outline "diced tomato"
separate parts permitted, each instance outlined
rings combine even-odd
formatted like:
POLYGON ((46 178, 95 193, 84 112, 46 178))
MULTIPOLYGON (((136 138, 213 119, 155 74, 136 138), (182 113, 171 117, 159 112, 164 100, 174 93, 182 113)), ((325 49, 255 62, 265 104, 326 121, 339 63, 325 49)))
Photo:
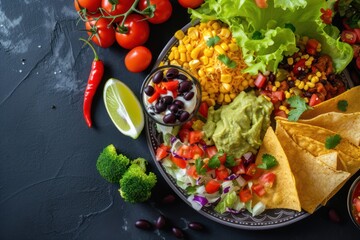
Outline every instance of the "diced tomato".
POLYGON ((354 198, 353 201, 353 203, 358 213, 359 211, 360 213, 360 199, 358 198, 354 198))
POLYGON ((277 109, 275 110, 274 111, 274 115, 277 116, 285 118, 287 118, 287 114, 282 110, 277 109))
POLYGON ((218 153, 218 151, 215 145, 213 146, 207 147, 205 150, 206 153, 209 158, 210 158, 218 153))
POLYGON ((295 75, 297 75, 301 72, 305 70, 305 65, 306 59, 300 59, 299 61, 294 64, 293 70, 292 70, 295 75))
POLYGON ((250 190, 250 189, 247 188, 245 189, 240 190, 239 195, 240 200, 245 203, 252 199, 252 194, 250 190))
POLYGON ((244 165, 241 161, 239 164, 231 168, 232 172, 238 175, 245 174, 246 172, 246 170, 244 165))
POLYGON ((356 44, 352 45, 352 46, 354 54, 354 58, 358 58, 356 57, 360 56, 360 45, 356 44))
POLYGON ((179 138, 182 141, 180 142, 187 143, 189 139, 190 130, 186 128, 181 128, 183 129, 180 129, 178 134, 179 138))
POLYGON ((220 165, 220 167, 216 169, 215 170, 215 174, 217 179, 220 180, 225 180, 229 175, 229 173, 227 169, 224 165, 220 165))
POLYGON ((341 39, 344 43, 345 42, 349 44, 355 44, 357 40, 357 36, 355 32, 352 30, 343 30, 341 34, 341 39))
POLYGON ((322 102, 320 98, 319 98, 317 94, 314 93, 314 95, 313 93, 309 101, 309 106, 311 106, 311 107, 316 105, 322 102))
POLYGON ((176 98, 178 95, 178 91, 177 90, 173 90, 172 92, 173 96, 173 98, 176 98))
POLYGON ((201 115, 206 118, 207 118, 208 114, 208 109, 209 107, 207 103, 205 102, 201 102, 200 107, 199 105, 199 110, 198 110, 201 115))
POLYGON ((253 184, 252 187, 251 186, 253 192, 260 197, 264 195, 265 195, 266 192, 264 186, 261 184, 253 184))
POLYGON ((160 94, 166 94, 167 92, 167 91, 164 87, 159 84, 155 84, 154 87, 156 92, 158 92, 160 94))
POLYGON ((210 194, 217 192, 220 188, 221 184, 217 181, 213 179, 209 181, 205 186, 205 191, 210 194))
POLYGON ((180 156, 181 157, 189 159, 192 159, 193 158, 193 154, 191 150, 191 147, 187 145, 183 145, 177 150, 176 154, 180 156))
MULTIPOLYGON (((253 163, 248 166, 247 166, 245 174, 250 177, 250 179, 256 179, 262 175, 263 171, 264 170, 257 168, 255 163, 253 163)), ((247 180, 249 180, 249 179, 248 177, 247 180)))
POLYGON ((357 43, 360 43, 360 28, 354 28, 353 30, 357 37, 357 43))
POLYGON ((356 65, 359 70, 360 70, 360 57, 359 55, 356 59, 356 65))
POLYGON ((186 161, 180 158, 176 157, 171 154, 170 157, 171 155, 171 159, 174 163, 175 164, 180 168, 185 169, 186 167, 186 163, 187 165, 186 161))
POLYGON ((194 179, 198 179, 198 175, 196 170, 196 166, 194 165, 190 166, 187 170, 187 175, 188 175, 194 178, 194 179))
POLYGON ((195 159, 199 157, 203 157, 204 155, 204 151, 199 145, 195 144, 190 146, 192 155, 192 158, 195 159))
POLYGON ((203 136, 203 132, 199 130, 193 130, 195 131, 190 131, 189 136, 189 143, 192 144, 197 143, 201 140, 203 136))
POLYGON ((272 92, 272 94, 271 99, 275 98, 279 101, 282 101, 286 98, 285 97, 284 91, 280 90, 281 91, 276 91, 272 92))
POLYGON ((179 81, 178 80, 175 80, 171 81, 163 82, 161 83, 164 88, 170 91, 174 91, 178 89, 179 83, 179 81))
POLYGON ((321 17, 320 17, 325 24, 331 24, 332 22, 332 18, 333 12, 332 10, 328 8, 329 9, 325 9, 321 8, 320 10, 322 14, 321 17))
POLYGON ((272 172, 267 172, 263 174, 259 177, 259 183, 260 183, 266 187, 270 188, 272 187, 274 183, 276 178, 276 174, 272 172))
POLYGON ((191 129, 193 124, 193 120, 190 120, 186 122, 181 126, 181 129, 191 129))
POLYGON ((319 44, 319 43, 320 42, 315 39, 309 39, 306 44, 306 49, 307 53, 311 55, 315 55, 317 51, 316 50, 319 44))
POLYGON ((262 75, 264 74, 259 73, 254 83, 256 87, 261 88, 265 87, 267 80, 266 76, 262 75))
POLYGON ((227 158, 226 153, 224 153, 221 155, 219 154, 218 158, 221 164, 225 164, 226 160, 226 156, 227 158))
POLYGON ((160 97, 160 93, 158 92, 154 92, 154 94, 150 97, 148 98, 148 102, 151 103, 152 103, 160 97))
POLYGON ((168 150, 169 152, 170 147, 163 144, 161 144, 156 150, 156 160, 160 160, 166 157, 169 153, 168 150))

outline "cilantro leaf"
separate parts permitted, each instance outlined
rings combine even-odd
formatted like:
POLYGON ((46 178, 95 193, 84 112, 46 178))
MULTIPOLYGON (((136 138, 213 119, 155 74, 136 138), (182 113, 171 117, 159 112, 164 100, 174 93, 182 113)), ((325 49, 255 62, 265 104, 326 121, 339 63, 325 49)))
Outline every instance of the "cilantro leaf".
POLYGON ((196 193, 196 189, 197 191, 196 186, 188 186, 185 190, 187 193, 188 194, 190 195, 196 193))
POLYGON ((206 41, 206 45, 209 47, 213 47, 215 45, 221 40, 219 36, 215 36, 210 38, 206 41))
POLYGON ((291 109, 292 108, 289 113, 288 118, 289 121, 296 121, 300 118, 301 114, 305 112, 306 110, 313 109, 313 108, 306 104, 305 100, 299 96, 292 96, 287 100, 290 105, 291 109))
POLYGON ((348 103, 346 100, 340 100, 339 102, 338 100, 337 107, 340 111, 345 112, 347 111, 348 103))
POLYGON ((338 134, 335 135, 326 137, 325 144, 326 149, 332 149, 336 147, 340 142, 341 140, 341 136, 338 134))
POLYGON ((234 167, 236 165, 235 158, 232 156, 226 156, 226 160, 225 165, 227 167, 234 167))
POLYGON ((231 68, 235 68, 237 66, 236 62, 232 60, 227 56, 225 54, 221 54, 216 58, 223 63, 228 67, 231 68))
POLYGON ((206 173, 206 169, 204 167, 204 163, 202 159, 200 158, 199 158, 195 160, 195 165, 197 174, 202 175, 204 175, 206 173))
POLYGON ((220 163, 221 164, 217 154, 215 155, 209 159, 208 166, 210 168, 214 169, 220 167, 220 163))
POLYGON ((277 165, 278 165, 278 163, 275 157, 269 154, 263 154, 262 157, 262 163, 258 165, 257 164, 257 168, 265 169, 269 169, 277 165))

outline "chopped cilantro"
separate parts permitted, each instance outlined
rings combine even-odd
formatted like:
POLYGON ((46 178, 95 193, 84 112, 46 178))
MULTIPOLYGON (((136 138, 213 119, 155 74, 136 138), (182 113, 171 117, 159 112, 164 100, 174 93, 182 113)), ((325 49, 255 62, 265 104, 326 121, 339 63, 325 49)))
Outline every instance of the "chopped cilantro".
POLYGON ((237 66, 236 62, 232 60, 227 56, 224 54, 220 54, 217 59, 219 60, 223 63, 228 67, 231 68, 235 68, 237 66))
POLYGON ((289 121, 296 121, 300 118, 301 114, 307 110, 312 109, 314 109, 313 108, 307 105, 304 99, 299 96, 292 96, 287 100, 290 105, 291 109, 292 108, 289 113, 288 118, 289 121))
POLYGON ((269 154, 263 154, 262 157, 262 163, 258 165, 257 164, 257 168, 265 169, 269 169, 277 165, 278 165, 278 163, 275 157, 269 154))
POLYGON ((295 32, 296 30, 295 26, 294 25, 290 23, 286 23, 285 26, 285 28, 289 28, 289 29, 293 31, 291 32, 295 32))
POLYGON ((204 175, 206 173, 206 169, 204 167, 204 163, 202 159, 200 158, 199 158, 195 160, 195 165, 197 174, 202 175, 204 175))
POLYGON ((252 39, 255 40, 259 40, 264 39, 264 38, 263 34, 259 31, 255 31, 252 36, 252 39))
POLYGON ((208 166, 210 168, 214 169, 220 167, 220 163, 221 165, 219 158, 217 154, 215 155, 209 159, 208 166))
POLYGON ((196 186, 188 186, 186 189, 187 194, 191 195, 192 194, 196 193, 196 186))
POLYGON ((337 107, 340 111, 345 112, 347 111, 348 103, 346 100, 340 100, 339 102, 338 100, 337 107))
POLYGON ((339 134, 335 134, 337 135, 329 136, 326 138, 325 145, 326 149, 332 149, 336 147, 340 142, 341 140, 341 136, 339 134))
POLYGON ((206 45, 209 47, 213 47, 214 46, 221 40, 219 36, 215 36, 210 38, 206 41, 206 45))
POLYGON ((235 158, 232 156, 226 156, 226 160, 225 165, 227 167, 234 167, 236 165, 235 158))

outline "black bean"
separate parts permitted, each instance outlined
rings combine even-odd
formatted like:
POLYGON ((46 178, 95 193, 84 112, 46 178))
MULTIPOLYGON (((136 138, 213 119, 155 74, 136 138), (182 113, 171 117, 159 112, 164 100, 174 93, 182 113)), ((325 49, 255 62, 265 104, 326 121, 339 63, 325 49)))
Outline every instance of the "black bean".
POLYGON ((135 223, 135 226, 138 228, 146 230, 148 230, 152 228, 152 224, 148 221, 144 219, 139 219, 141 220, 137 220, 135 223))
POLYGON ((163 72, 161 71, 159 71, 155 73, 152 80, 155 84, 162 82, 162 81, 164 77, 163 72))
POLYGON ((176 121, 176 115, 173 113, 168 113, 170 114, 166 114, 163 118, 164 123, 169 123, 167 124, 175 123, 176 121))
POLYGON ((188 77, 187 76, 183 74, 179 74, 177 77, 178 79, 186 81, 188 80, 188 77))
POLYGON ((145 94, 148 96, 152 96, 153 95, 155 91, 153 87, 149 85, 145 87, 144 90, 145 94))
POLYGON ((190 114, 186 111, 182 111, 179 115, 179 117, 178 118, 180 122, 185 122, 190 116, 190 114))
POLYGON ((160 215, 156 221, 155 226, 157 229, 163 229, 166 225, 166 220, 164 216, 162 215, 160 215))
POLYGON ((180 83, 179 86, 178 91, 182 93, 190 91, 192 87, 192 82, 188 81, 184 81, 180 83))
POLYGON ((173 103, 177 105, 180 109, 184 107, 184 103, 183 102, 179 100, 175 100, 173 103))
POLYGON ((184 94, 184 99, 188 101, 192 99, 194 97, 195 93, 193 92, 188 92, 184 94))
POLYGON ((184 234, 182 230, 176 227, 174 227, 173 226, 172 231, 175 236, 175 237, 180 239, 184 237, 184 234))
POLYGON ((336 223, 340 223, 341 221, 341 219, 339 215, 335 209, 329 209, 328 214, 329 219, 334 222, 336 223))
POLYGON ((161 101, 159 101, 155 104, 155 108, 158 114, 159 113, 160 113, 166 110, 167 106, 166 104, 161 101))
POLYGON ((268 79, 270 82, 274 82, 276 80, 276 76, 274 75, 275 74, 271 72, 268 77, 268 79))
POLYGON ((306 97, 310 98, 311 97, 313 93, 309 92, 304 92, 304 97, 306 97))
POLYGON ((288 81, 287 81, 289 88, 291 88, 295 86, 295 81, 291 80, 290 80, 288 81))
POLYGON ((191 229, 200 231, 204 229, 204 227, 201 223, 197 222, 192 222, 188 225, 190 229, 191 227, 191 229))
POLYGON ((170 194, 166 195, 164 198, 163 196, 162 203, 167 204, 173 203, 176 199, 176 198, 173 194, 170 194))
POLYGON ((174 104, 171 104, 168 108, 171 112, 176 113, 177 113, 177 112, 179 109, 178 105, 174 104))
POLYGON ((179 70, 174 68, 170 68, 167 72, 166 74, 166 78, 171 79, 172 79, 176 78, 179 74, 179 70))
POLYGON ((161 101, 167 105, 171 104, 173 101, 173 97, 171 96, 166 96, 162 97, 161 101))

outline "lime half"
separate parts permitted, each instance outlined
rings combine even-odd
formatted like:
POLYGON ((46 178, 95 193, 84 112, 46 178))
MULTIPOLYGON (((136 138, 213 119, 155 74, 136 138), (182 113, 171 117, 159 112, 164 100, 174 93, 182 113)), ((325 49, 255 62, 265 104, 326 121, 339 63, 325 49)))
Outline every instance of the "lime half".
POLYGON ((129 87, 122 82, 114 78, 110 78, 105 84, 103 94, 105 106, 108 113, 112 121, 120 132, 135 139, 139 136, 144 126, 144 116, 142 108, 139 101, 135 95, 129 87))

